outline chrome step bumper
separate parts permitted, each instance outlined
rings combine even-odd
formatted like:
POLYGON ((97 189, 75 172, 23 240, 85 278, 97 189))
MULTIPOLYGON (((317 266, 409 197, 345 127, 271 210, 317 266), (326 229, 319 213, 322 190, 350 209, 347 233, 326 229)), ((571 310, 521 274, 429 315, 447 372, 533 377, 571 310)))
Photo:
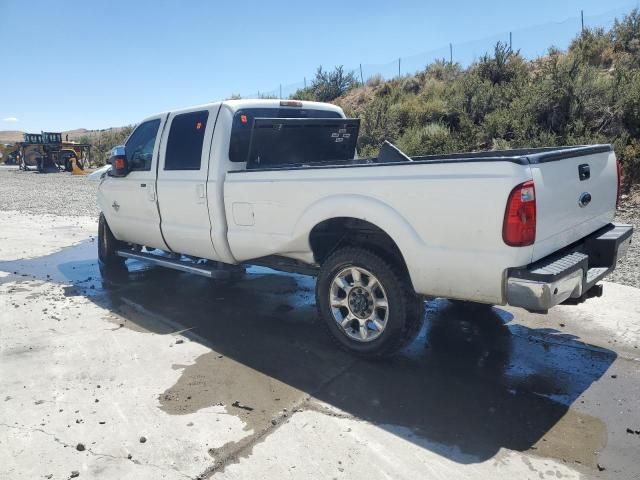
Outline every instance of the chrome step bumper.
POLYGON ((633 231, 633 226, 612 223, 564 249, 529 265, 508 270, 506 282, 506 295, 508 304, 537 312, 545 312, 550 308, 567 300, 586 298, 588 291, 599 281, 614 270, 618 261, 624 257, 630 244, 633 231))

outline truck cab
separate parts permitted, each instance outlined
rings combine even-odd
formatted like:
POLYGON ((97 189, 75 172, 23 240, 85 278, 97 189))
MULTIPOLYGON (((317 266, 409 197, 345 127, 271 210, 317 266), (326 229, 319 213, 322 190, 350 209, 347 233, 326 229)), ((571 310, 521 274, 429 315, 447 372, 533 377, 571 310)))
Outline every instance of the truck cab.
MULTIPOLYGON (((124 146, 128 170, 126 175, 107 179, 99 189, 98 200, 112 232, 120 240, 158 249, 232 264, 237 263, 230 251, 226 236, 227 230, 223 187, 227 171, 246 168, 250 132, 255 118, 344 118, 344 114, 338 106, 305 101, 303 109, 300 102, 284 102, 276 100, 235 100, 194 107, 150 117, 141 122, 131 134, 124 146)), ((235 207, 238 217, 243 214, 241 204, 235 207)))

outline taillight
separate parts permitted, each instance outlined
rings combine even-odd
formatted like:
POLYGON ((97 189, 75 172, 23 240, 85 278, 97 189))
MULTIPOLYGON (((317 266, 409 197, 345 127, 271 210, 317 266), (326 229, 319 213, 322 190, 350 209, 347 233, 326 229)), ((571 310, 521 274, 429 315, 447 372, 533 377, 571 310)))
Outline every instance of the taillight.
POLYGON ((536 206, 534 182, 531 180, 523 183, 515 187, 509 195, 505 212, 503 227, 503 239, 506 244, 510 246, 526 246, 531 245, 535 242, 536 230, 536 206))
POLYGON ((617 172, 617 188, 616 205, 616 209, 619 207, 621 191, 621 174, 622 174, 620 161, 616 158, 617 172))

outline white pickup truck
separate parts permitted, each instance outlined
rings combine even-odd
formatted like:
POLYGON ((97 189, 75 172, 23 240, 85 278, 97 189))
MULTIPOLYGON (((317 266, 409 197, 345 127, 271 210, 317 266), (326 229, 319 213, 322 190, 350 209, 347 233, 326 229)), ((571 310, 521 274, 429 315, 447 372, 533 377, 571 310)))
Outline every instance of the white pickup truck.
POLYGON ((99 223, 99 258, 102 268, 122 268, 128 258, 217 278, 233 275, 242 264, 256 264, 317 275, 316 299, 321 319, 340 346, 365 357, 386 356, 405 346, 418 332, 423 321, 424 295, 489 304, 509 304, 541 313, 564 301, 580 301, 602 290, 596 283, 613 270, 631 242, 632 226, 613 224, 619 186, 619 167, 610 145, 579 146, 409 157, 388 143, 377 158, 358 159, 355 149, 360 121, 346 118, 340 107, 322 103, 272 100, 232 100, 159 114, 148 118, 138 125, 124 145, 114 148, 108 171, 102 172, 98 195, 101 212, 99 223))

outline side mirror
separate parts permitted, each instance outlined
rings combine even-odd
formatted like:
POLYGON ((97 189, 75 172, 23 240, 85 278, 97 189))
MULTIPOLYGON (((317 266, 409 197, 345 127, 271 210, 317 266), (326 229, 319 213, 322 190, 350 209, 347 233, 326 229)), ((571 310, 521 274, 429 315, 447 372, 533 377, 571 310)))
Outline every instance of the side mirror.
POLYGON ((112 167, 109 172, 109 176, 119 177, 123 177, 127 175, 129 170, 128 163, 126 155, 125 146, 121 145, 112 148, 108 162, 112 167))

